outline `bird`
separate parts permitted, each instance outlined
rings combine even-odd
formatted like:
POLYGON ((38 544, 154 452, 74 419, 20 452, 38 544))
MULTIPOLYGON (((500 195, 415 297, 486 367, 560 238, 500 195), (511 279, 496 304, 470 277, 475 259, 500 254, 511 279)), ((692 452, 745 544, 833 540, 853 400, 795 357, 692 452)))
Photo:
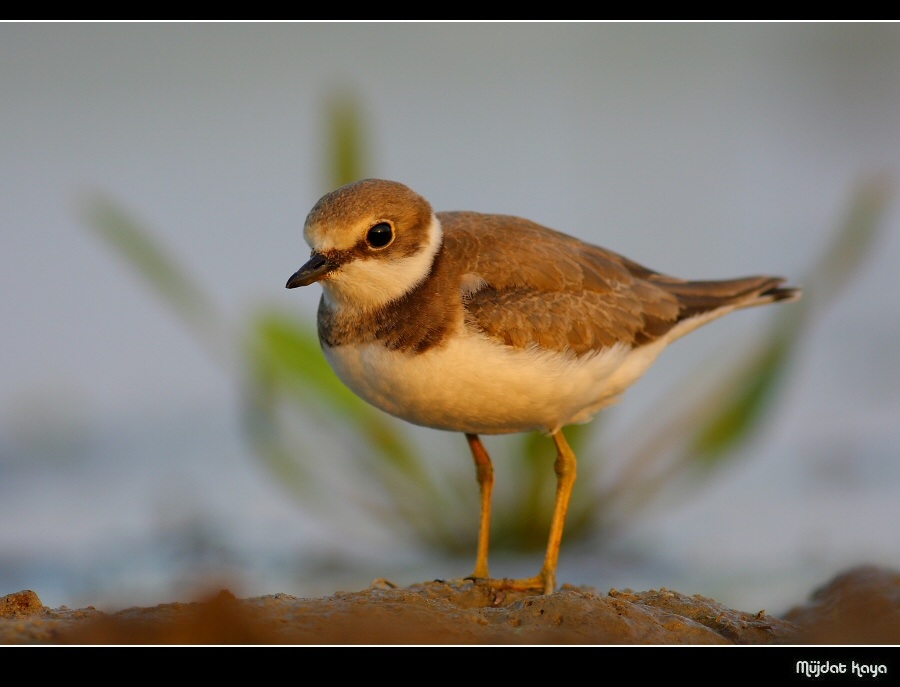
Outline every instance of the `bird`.
POLYGON ((372 406, 415 425, 464 434, 473 460, 481 501, 475 567, 468 579, 495 589, 551 594, 557 589, 557 570, 567 510, 576 476, 577 460, 564 435, 564 426, 588 422, 601 410, 614 402, 645 373, 664 348, 689 332, 734 310, 800 298, 801 289, 785 285, 785 278, 761 275, 721 280, 685 280, 659 273, 615 252, 518 216, 467 211, 434 211, 428 200, 401 182, 367 177, 322 195, 306 216, 302 233, 311 251, 309 259, 287 279, 286 289, 319 283, 322 289, 317 312, 317 334, 325 358, 343 383, 372 406), (488 563, 494 469, 480 436, 539 431, 553 440, 556 449, 554 506, 543 564, 536 576, 520 578, 491 578, 488 563))

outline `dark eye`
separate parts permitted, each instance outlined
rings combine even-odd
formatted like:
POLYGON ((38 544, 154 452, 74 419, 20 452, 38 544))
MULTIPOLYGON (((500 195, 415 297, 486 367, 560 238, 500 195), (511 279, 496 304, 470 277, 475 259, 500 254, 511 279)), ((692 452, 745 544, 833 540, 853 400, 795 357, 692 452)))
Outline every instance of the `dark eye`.
POLYGON ((383 248, 390 244, 394 238, 392 226, 386 222, 381 222, 370 228, 366 237, 367 242, 370 247, 378 249, 383 248))

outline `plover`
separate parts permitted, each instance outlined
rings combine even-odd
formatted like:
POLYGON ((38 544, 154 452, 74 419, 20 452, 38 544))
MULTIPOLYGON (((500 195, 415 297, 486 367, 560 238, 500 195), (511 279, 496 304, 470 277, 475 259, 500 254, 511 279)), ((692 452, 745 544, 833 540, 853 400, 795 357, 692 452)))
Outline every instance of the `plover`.
POLYGON ((366 178, 326 194, 310 209, 303 234, 312 251, 309 260, 287 280, 287 289, 319 282, 323 290, 318 309, 318 336, 325 356, 340 379, 362 399, 394 416, 422 426, 465 434, 474 462, 482 501, 475 569, 470 577, 496 588, 555 592, 557 564, 567 509, 576 474, 576 458, 562 433, 565 425, 587 422, 643 375, 664 348, 683 335, 733 310, 799 298, 799 289, 785 286, 781 277, 756 276, 714 281, 687 281, 656 272, 618 254, 516 216, 470 212, 434 212, 427 200, 400 182, 366 178), (525 579, 490 579, 488 563, 493 466, 479 436, 535 431, 549 435, 556 444, 556 498, 544 561, 539 574, 525 579))

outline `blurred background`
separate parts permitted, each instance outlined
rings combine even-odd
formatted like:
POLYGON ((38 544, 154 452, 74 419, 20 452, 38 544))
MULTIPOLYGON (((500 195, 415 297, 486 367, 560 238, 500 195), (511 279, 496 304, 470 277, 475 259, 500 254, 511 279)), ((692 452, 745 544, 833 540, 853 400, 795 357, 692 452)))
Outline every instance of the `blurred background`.
MULTIPOLYGON (((304 216, 321 194, 358 175, 404 181, 441 209, 517 214, 615 250, 655 269, 691 279, 781 273, 806 291, 802 302, 734 314, 673 345, 617 405, 578 431, 579 485, 560 559, 559 582, 638 591, 661 587, 708 596, 739 610, 781 613, 846 568, 864 563, 900 567, 900 277, 896 175, 900 161, 900 26, 889 23, 661 23, 0 23, 0 595, 32 588, 46 606, 117 608, 182 600, 216 583, 244 597, 281 592, 307 597, 357 590, 384 576, 399 585, 468 574, 474 564, 479 499, 464 437, 405 425, 347 399, 316 348, 313 329, 320 288, 285 290, 285 281, 309 256, 301 232, 304 216)), ((546 486, 552 486, 552 442, 538 437, 487 437, 495 462, 498 508, 492 571, 497 576, 532 575, 542 562, 546 486)))

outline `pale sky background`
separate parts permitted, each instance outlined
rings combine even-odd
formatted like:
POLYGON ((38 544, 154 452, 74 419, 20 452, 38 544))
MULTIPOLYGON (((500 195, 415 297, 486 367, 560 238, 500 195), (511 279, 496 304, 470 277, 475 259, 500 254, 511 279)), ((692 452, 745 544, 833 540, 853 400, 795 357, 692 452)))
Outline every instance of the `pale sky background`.
MULTIPOLYGON (((275 305, 313 323, 318 289, 286 291, 283 283, 309 254, 300 232, 306 212, 327 188, 327 104, 334 93, 351 92, 364 110, 371 174, 403 181, 427 197, 438 211, 464 209, 520 215, 611 248, 658 270, 696 279, 774 272, 799 284, 836 230, 855 184, 874 172, 900 173, 900 28, 896 24, 294 23, 0 23, 0 514, 0 594, 33 588, 49 607, 182 599, 190 579, 170 532, 195 530, 216 543, 209 556, 246 583, 239 593, 321 594, 388 576, 402 584, 469 572, 472 562, 436 560, 393 531, 336 537, 288 496, 250 452, 239 428, 239 390, 119 257, 90 232, 78 210, 89 192, 104 192, 144 223, 237 324, 258 306, 275 305), (321 578, 285 574, 283 563, 332 546, 350 558, 352 571, 321 578), (372 548, 383 558, 351 558, 372 548)), ((605 546, 561 552, 560 580, 606 588, 669 588, 712 596, 741 610, 783 609, 849 566, 864 563, 900 566, 900 364, 900 242, 896 202, 865 268, 804 336, 772 419, 738 462, 689 499, 654 509, 605 546)), ((611 430, 631 427, 685 382, 685 376, 765 332, 775 314, 761 310, 729 316, 670 348, 609 416, 611 430)), ((449 459, 469 466, 463 439, 439 436, 449 459)), ((521 562, 527 575, 540 565, 540 554, 521 562)))

